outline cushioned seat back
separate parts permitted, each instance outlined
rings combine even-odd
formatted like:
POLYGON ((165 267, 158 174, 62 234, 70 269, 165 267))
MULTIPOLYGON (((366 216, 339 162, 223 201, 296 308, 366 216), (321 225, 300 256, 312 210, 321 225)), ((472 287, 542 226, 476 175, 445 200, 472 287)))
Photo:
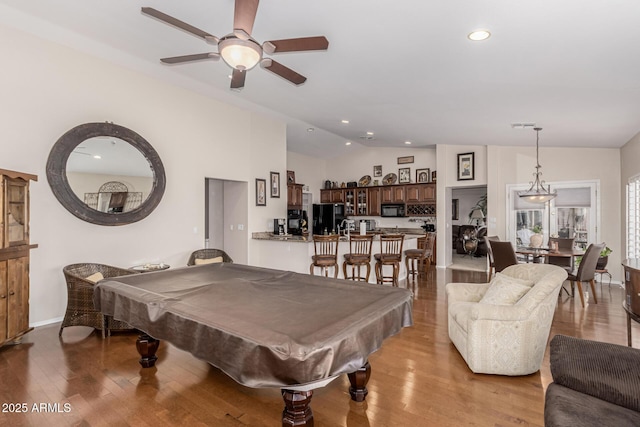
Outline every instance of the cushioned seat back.
POLYGON ((509 266, 514 265, 518 263, 517 257, 513 248, 511 242, 507 242, 488 240, 488 242, 491 246, 491 250, 493 255, 495 271, 500 272, 509 266))
POLYGON ((506 268, 502 273, 515 278, 532 281, 534 285, 529 292, 522 297, 515 305, 523 307, 530 311, 534 311, 537 308, 548 298, 556 298, 562 284, 567 276, 567 272, 562 268, 557 266, 546 264, 521 264, 512 266, 506 268))

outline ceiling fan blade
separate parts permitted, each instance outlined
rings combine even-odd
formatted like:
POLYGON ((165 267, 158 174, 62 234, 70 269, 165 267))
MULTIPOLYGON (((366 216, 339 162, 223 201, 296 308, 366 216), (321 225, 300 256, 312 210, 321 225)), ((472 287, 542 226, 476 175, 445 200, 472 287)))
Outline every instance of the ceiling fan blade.
POLYGON ((276 40, 266 41, 263 45, 264 51, 270 54, 274 53, 302 51, 321 50, 327 50, 329 43, 325 36, 317 36, 315 37, 310 37, 276 40))
POLYGON ((206 53, 186 55, 173 57, 164 58, 160 59, 161 62, 167 64, 176 64, 204 60, 219 60, 220 56, 219 54, 214 52, 209 52, 211 53, 206 53))
POLYGON ((261 67, 287 80, 296 85, 300 85, 306 81, 306 77, 305 77, 285 66, 269 58, 265 58, 260 62, 261 67))
POLYGON ((246 75, 246 71, 247 70, 243 71, 236 69, 234 69, 232 75, 231 86, 229 87, 233 90, 241 90, 244 86, 246 75))
POLYGON ((235 0, 234 21, 234 33, 238 38, 245 39, 251 35, 257 11, 259 0, 235 0))
POLYGON ((148 7, 142 7, 141 12, 146 15, 161 21, 204 40, 208 43, 217 44, 218 40, 216 36, 210 34, 193 26, 155 9, 148 7))

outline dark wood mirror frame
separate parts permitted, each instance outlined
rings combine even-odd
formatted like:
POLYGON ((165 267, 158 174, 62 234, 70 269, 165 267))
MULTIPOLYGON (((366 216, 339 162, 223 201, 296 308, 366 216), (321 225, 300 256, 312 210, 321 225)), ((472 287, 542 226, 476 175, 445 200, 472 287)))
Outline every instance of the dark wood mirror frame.
POLYGON ((158 154, 155 150, 142 136, 127 128, 111 123, 88 123, 77 126, 62 135, 54 145, 49 155, 46 167, 46 173, 51 188, 55 196, 64 207, 75 216, 83 220, 94 224, 112 226, 130 224, 144 219, 156 208, 163 196, 166 183, 164 167, 158 154), (140 206, 128 212, 116 213, 106 213, 90 208, 74 193, 69 184, 66 172, 67 162, 71 153, 79 144, 88 139, 99 136, 111 136, 124 140, 140 151, 149 162, 154 176, 152 188, 148 197, 140 206))

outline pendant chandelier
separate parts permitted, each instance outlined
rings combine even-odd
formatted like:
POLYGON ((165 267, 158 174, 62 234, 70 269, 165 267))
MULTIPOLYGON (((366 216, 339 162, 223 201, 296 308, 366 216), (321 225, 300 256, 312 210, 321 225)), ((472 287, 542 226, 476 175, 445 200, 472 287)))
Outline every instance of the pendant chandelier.
POLYGON ((536 131, 536 167, 535 165, 536 172, 533 174, 535 178, 531 183, 531 187, 526 191, 522 191, 518 193, 519 197, 533 203, 544 203, 551 200, 557 196, 557 191, 555 190, 552 192, 549 185, 545 186, 544 187, 545 181, 541 179, 542 173, 540 172, 541 166, 539 162, 539 157, 538 153, 539 149, 539 132, 542 128, 537 127, 533 129, 536 131))

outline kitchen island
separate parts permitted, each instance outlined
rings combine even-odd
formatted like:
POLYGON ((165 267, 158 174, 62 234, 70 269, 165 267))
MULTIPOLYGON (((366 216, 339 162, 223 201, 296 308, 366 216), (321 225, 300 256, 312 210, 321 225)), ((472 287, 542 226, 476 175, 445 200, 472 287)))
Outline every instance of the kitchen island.
MULTIPOLYGON (((253 233, 252 237, 257 248, 257 259, 252 259, 252 265, 309 274, 309 269, 314 251, 313 239, 311 235, 305 236, 286 235, 282 236, 266 232, 253 233)), ((376 284, 374 254, 380 252, 380 241, 376 236, 384 232, 395 233, 401 233, 405 235, 403 250, 417 248, 417 239, 425 234, 421 229, 390 229, 374 232, 375 237, 373 242, 371 264, 371 274, 369 278, 369 283, 376 284)), ((344 257, 350 250, 348 236, 342 236, 338 246, 338 263, 339 267, 338 278, 344 278, 342 267, 344 257)), ((399 280, 405 279, 407 275, 403 255, 403 260, 400 265, 399 280)), ((316 269, 315 274, 320 276, 320 269, 316 269)), ((333 272, 330 268, 328 274, 332 277, 333 272)), ((385 267, 385 274, 390 274, 386 269, 391 267, 385 267)))

